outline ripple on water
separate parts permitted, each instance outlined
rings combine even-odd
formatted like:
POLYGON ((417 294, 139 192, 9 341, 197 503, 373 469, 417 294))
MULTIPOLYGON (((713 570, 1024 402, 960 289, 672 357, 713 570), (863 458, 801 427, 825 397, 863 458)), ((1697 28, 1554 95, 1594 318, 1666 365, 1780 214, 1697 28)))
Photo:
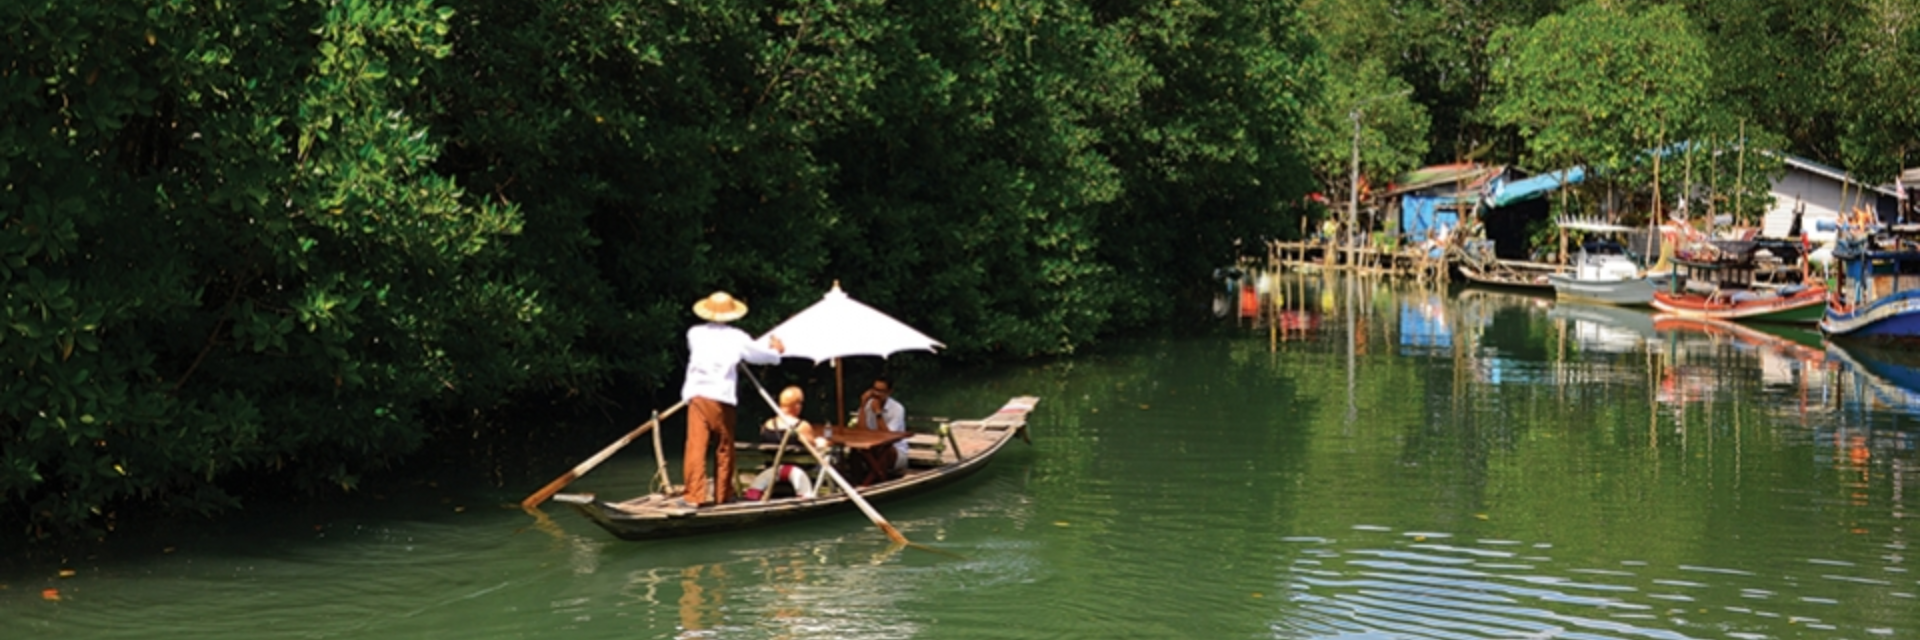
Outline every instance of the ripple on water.
MULTIPOLYGON (((1814 577, 1860 587, 1887 587, 1886 581, 1830 573, 1779 577, 1742 568, 1660 563, 1648 560, 1583 562, 1590 565, 1566 567, 1542 557, 1534 564, 1486 562, 1512 556, 1511 547, 1548 548, 1550 543, 1481 539, 1473 543, 1433 544, 1410 541, 1436 537, 1431 531, 1416 535, 1316 543, 1311 536, 1291 537, 1296 558, 1285 576, 1290 612, 1274 625, 1276 638, 1289 639, 1367 637, 1358 634, 1427 638, 1545 638, 1690 640, 1696 638, 1843 638, 1852 635, 1885 635, 1872 628, 1849 626, 1827 617, 1835 610, 1846 611, 1848 598, 1805 591, 1804 580, 1814 577), (1630 571, 1591 567, 1617 563, 1634 568, 1630 571), (1740 601, 1760 602, 1767 608, 1734 605, 1740 601), (1705 574, 1715 579, 1685 579, 1705 574)), ((1845 561, 1809 561, 1805 566, 1854 566, 1845 561)), ((1913 595, 1898 591, 1885 595, 1912 600, 1913 595)))

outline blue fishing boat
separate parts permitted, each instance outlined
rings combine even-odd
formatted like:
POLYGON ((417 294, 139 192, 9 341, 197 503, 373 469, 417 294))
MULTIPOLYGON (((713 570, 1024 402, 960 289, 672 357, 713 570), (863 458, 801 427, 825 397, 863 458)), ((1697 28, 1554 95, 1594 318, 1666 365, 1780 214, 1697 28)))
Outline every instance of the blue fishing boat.
POLYGON ((1920 244, 1916 244, 1910 229, 1879 235, 1843 234, 1832 254, 1838 273, 1819 328, 1829 336, 1901 340, 1920 339, 1920 244))

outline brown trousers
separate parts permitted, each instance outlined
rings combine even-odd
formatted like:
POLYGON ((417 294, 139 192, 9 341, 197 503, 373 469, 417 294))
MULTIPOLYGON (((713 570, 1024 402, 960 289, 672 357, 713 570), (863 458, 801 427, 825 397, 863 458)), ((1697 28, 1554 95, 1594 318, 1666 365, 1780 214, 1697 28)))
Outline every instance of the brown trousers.
POLYGON ((737 408, 708 398, 696 397, 689 401, 687 414, 688 428, 687 440, 683 458, 684 500, 695 505, 727 502, 733 498, 735 469, 734 454, 734 430, 737 408), (716 449, 715 490, 710 498, 707 487, 706 461, 710 437, 716 449))

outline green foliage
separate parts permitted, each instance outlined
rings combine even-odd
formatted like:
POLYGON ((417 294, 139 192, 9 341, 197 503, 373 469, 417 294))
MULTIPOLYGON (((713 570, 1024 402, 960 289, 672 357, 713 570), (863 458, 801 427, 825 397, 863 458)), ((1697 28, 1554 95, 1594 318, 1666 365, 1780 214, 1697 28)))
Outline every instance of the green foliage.
POLYGON ((438 150, 400 100, 445 52, 446 11, 425 3, 346 2, 322 6, 284 3, 5 5, 0 21, 32 27, 7 42, 0 73, 0 239, 7 335, 0 348, 9 370, 0 385, 0 503, 33 527, 112 524, 115 506, 131 499, 203 512, 237 503, 221 482, 235 474, 280 472, 289 485, 352 487, 359 470, 413 450, 425 438, 420 416, 453 406, 486 407, 530 378, 499 373, 541 364, 530 352, 544 308, 534 294, 490 271, 496 240, 520 229, 513 209, 476 204, 430 165, 438 150))
POLYGON ((1310 63, 1314 45, 1302 34, 1303 17, 1289 2, 1175 2, 1171 3, 1110 3, 1096 9, 1094 21, 1113 30, 1119 44, 1130 44, 1150 70, 1133 104, 1098 122, 1102 137, 1101 152, 1117 167, 1125 194, 1098 213, 1099 263, 1114 265, 1111 277, 1087 292, 1089 301, 1112 308, 1119 326, 1134 326, 1173 314, 1179 297, 1168 295, 1210 270, 1242 241, 1241 251, 1255 252, 1254 240, 1296 230, 1301 198, 1311 187, 1306 158, 1296 142, 1304 115, 1320 91, 1310 63))
POLYGON ((1425 107, 1412 100, 1412 86, 1388 74, 1382 62, 1367 60, 1328 72, 1324 91, 1307 114, 1307 126, 1303 128, 1301 146, 1311 155, 1314 174, 1327 194, 1344 194, 1338 200, 1343 208, 1351 189, 1353 154, 1358 147, 1360 173, 1374 184, 1385 184, 1384 180, 1419 167, 1428 149, 1428 116, 1425 107))
POLYGON ((1337 64, 1352 65, 1375 60, 1415 88, 1412 100, 1426 107, 1430 118, 1427 163, 1441 163, 1474 160, 1497 162, 1509 161, 1520 154, 1524 142, 1511 127, 1501 125, 1488 114, 1493 86, 1491 69, 1495 58, 1488 46, 1497 30, 1508 28, 1524 28, 1575 3, 1558 0, 1317 0, 1307 3, 1309 13, 1320 16, 1312 33, 1321 37, 1337 64))
POLYGON ((1840 156, 1861 178, 1878 183, 1889 182, 1912 162, 1920 159, 1920 103, 1913 98, 1920 93, 1920 78, 1913 73, 1920 65, 1920 3, 1913 0, 1866 0, 1846 26, 1846 46, 1838 47, 1828 66, 1829 73, 1840 82, 1846 98, 1839 110, 1844 124, 1840 139, 1840 156))
POLYGON ((1489 46, 1501 63, 1493 67, 1493 79, 1499 91, 1491 114, 1497 122, 1519 128, 1535 158, 1552 166, 1588 165, 1606 177, 1588 184, 1647 184, 1651 177, 1652 149, 1663 149, 1676 140, 1684 140, 1695 131, 1709 103, 1708 80, 1711 75, 1705 44, 1693 31, 1679 6, 1657 5, 1645 9, 1588 4, 1543 19, 1526 29, 1502 29, 1489 46))
POLYGON ((1074 3, 1055 0, 959 3, 557 0, 514 2, 343 1, 0 6, 0 20, 26 27, 0 47, 0 259, 10 372, 0 390, 0 505, 34 529, 113 524, 114 509, 128 501, 204 512, 238 503, 229 488, 240 476, 311 488, 351 488, 364 471, 406 455, 453 421, 520 403, 589 403, 677 385, 689 301, 726 288, 754 303, 749 329, 761 329, 818 298, 831 283, 936 335, 960 358, 1065 354, 1104 334, 1176 316, 1183 283, 1198 283, 1235 245, 1284 230, 1308 183, 1292 139, 1318 89, 1297 15, 1288 3, 1074 3))
POLYGON ((1856 0, 1706 0, 1689 4, 1691 17, 1709 46, 1715 108, 1749 124, 1749 128, 1775 132, 1786 138, 1783 147, 1801 155, 1838 163, 1838 138, 1843 104, 1860 94, 1839 84, 1830 63, 1849 41, 1840 35, 1859 12, 1856 0))

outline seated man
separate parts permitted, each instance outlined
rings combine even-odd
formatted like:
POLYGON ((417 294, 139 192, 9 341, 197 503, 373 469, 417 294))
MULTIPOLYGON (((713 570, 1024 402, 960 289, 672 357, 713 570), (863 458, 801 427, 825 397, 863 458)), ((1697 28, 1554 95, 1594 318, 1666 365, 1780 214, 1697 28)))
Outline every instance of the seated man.
MULTIPOLYGON (((892 398, 893 384, 889 377, 876 377, 871 388, 862 394, 859 406, 859 425, 863 428, 877 429, 882 428, 897 432, 906 432, 904 405, 892 398)), ((886 450, 875 452, 874 458, 887 477, 897 477, 906 470, 909 457, 909 443, 902 439, 886 450)))
MULTIPOLYGON (((798 386, 788 386, 779 395, 780 412, 766 421, 761 428, 761 441, 773 444, 793 441, 786 435, 791 432, 793 438, 813 438, 812 426, 799 417, 804 401, 804 393, 798 386)), ((760 501, 764 495, 772 492, 778 482, 784 481, 789 483, 798 497, 810 498, 815 496, 814 488, 804 469, 798 465, 782 463, 778 468, 769 467, 757 475, 743 496, 749 501, 760 501)))

